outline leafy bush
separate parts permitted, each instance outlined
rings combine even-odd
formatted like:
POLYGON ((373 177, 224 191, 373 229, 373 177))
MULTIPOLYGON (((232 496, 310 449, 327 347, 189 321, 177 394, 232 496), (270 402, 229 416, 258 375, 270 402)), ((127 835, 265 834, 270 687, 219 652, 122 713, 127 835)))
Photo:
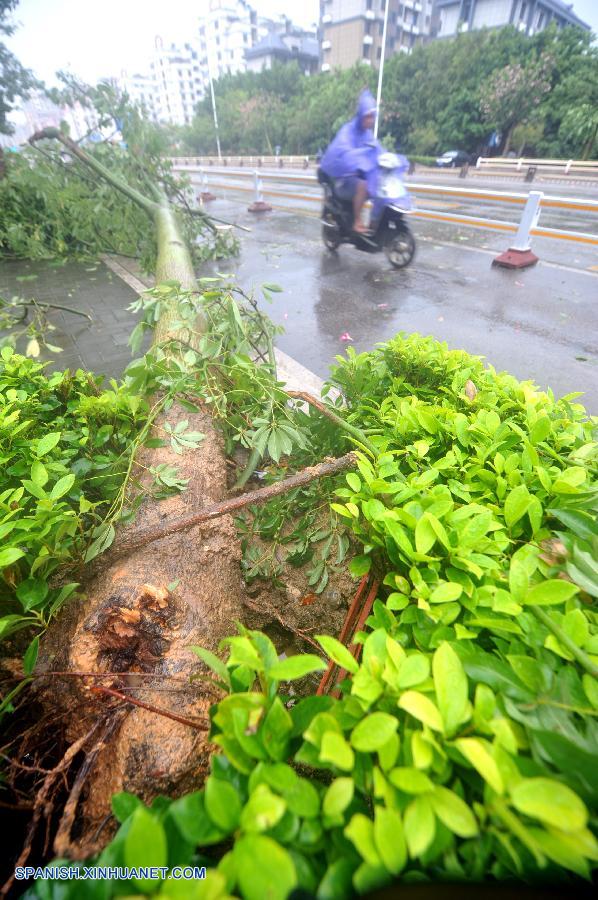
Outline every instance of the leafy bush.
MULTIPOLYGON (((43 628, 78 585, 53 578, 58 570, 81 556, 91 529, 100 522, 121 489, 127 467, 123 459, 147 414, 147 403, 111 381, 111 390, 101 389, 101 381, 82 371, 46 375, 42 364, 15 354, 10 346, 0 350, 0 468, 3 474, 0 486, 0 640, 27 626, 43 628)), ((34 667, 37 644, 35 638, 25 662, 28 672, 34 667)))
MULTIPOLYGON (((285 898, 296 884, 325 900, 359 894, 392 881, 514 879, 569 882, 576 877, 588 878, 598 855, 598 843, 590 828, 598 807, 596 786, 598 622, 592 603, 598 592, 594 423, 572 396, 560 400, 483 365, 480 360, 417 335, 397 338, 375 352, 340 360, 332 378, 346 396, 348 418, 364 428, 380 453, 359 456, 358 473, 348 473, 333 508, 363 544, 363 553, 350 564, 356 577, 370 570, 383 582, 360 642, 361 663, 332 636, 317 638, 326 656, 347 672, 337 696, 309 695, 298 701, 285 684, 326 668, 321 656, 310 654, 281 659, 266 635, 244 629, 225 641, 227 660, 195 647, 224 695, 211 709, 211 740, 220 748, 203 789, 174 800, 158 796, 149 809, 130 794, 117 794, 112 804, 121 829, 96 862, 108 866, 207 866, 207 879, 201 882, 143 881, 86 884, 87 897, 137 893, 204 898, 285 898)), ((77 886, 45 884, 43 897, 77 897, 77 886)))

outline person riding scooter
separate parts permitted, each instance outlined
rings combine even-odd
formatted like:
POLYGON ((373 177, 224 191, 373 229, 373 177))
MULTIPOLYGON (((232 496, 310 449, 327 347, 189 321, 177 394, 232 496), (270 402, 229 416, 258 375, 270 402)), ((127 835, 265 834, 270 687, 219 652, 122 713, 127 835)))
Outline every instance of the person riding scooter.
POLYGON ((359 98, 355 117, 341 127, 323 155, 320 164, 321 171, 333 180, 335 194, 342 200, 353 200, 353 231, 364 234, 367 230, 360 220, 361 211, 368 197, 368 177, 375 170, 378 156, 384 150, 374 137, 373 130, 377 109, 375 100, 369 90, 364 89, 359 98))

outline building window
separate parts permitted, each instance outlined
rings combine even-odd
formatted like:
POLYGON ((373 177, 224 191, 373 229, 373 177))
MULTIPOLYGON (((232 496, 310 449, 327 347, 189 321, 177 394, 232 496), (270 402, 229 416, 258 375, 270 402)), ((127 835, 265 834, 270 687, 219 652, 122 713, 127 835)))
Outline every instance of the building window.
POLYGON ((366 44, 363 46, 362 57, 365 59, 369 59, 370 53, 370 44, 366 44))
POLYGON ((524 20, 525 16, 527 12, 527 4, 526 0, 522 0, 520 11, 520 15, 519 17, 521 21, 524 20))
POLYGON ((367 10, 371 10, 373 6, 373 0, 367 0, 366 4, 366 8, 367 10))
POLYGON ((381 56, 382 48, 378 46, 376 56, 377 60, 381 60, 381 56))

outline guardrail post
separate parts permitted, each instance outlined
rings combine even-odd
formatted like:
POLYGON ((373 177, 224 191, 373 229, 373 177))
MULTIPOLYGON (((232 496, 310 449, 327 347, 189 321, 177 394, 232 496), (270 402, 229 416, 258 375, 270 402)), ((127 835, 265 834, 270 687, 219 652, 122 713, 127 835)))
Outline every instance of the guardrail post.
POLYGON ((271 211, 272 207, 264 201, 262 191, 262 183, 257 168, 254 171, 254 201, 248 208, 248 212, 260 212, 271 211))
POLYGON ((573 161, 571 159, 567 161, 565 168, 565 174, 569 174, 571 167, 573 161))
POLYGON ((205 202, 215 200, 216 196, 210 191, 209 186, 208 179, 207 175, 203 167, 199 169, 201 185, 201 187, 198 200, 199 198, 202 203, 205 202))
POLYGON ((535 265, 538 261, 538 257, 532 252, 530 246, 531 242, 530 233, 537 225, 541 209, 541 204, 544 194, 540 191, 530 191, 514 241, 509 249, 494 259, 493 265, 514 269, 526 268, 535 265))

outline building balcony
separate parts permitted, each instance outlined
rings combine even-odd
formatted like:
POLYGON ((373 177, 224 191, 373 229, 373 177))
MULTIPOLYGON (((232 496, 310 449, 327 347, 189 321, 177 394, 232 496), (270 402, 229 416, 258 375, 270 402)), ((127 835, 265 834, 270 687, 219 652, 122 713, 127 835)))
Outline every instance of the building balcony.
POLYGON ((363 40, 363 44, 368 45, 372 45, 373 43, 373 36, 369 35, 364 35, 363 40))
POLYGON ((328 24, 332 21, 332 17, 330 14, 327 14, 323 15, 321 20, 322 24, 328 24))
POLYGON ((322 63, 321 70, 322 72, 326 72, 330 71, 330 67, 331 68, 329 63, 324 63, 323 65, 322 63))
POLYGON ((366 19, 370 20, 374 20, 375 18, 375 14, 373 10, 366 10, 364 15, 366 19))
POLYGON ((331 42, 328 40, 326 40, 322 42, 321 47, 323 51, 329 50, 331 47, 331 42))

